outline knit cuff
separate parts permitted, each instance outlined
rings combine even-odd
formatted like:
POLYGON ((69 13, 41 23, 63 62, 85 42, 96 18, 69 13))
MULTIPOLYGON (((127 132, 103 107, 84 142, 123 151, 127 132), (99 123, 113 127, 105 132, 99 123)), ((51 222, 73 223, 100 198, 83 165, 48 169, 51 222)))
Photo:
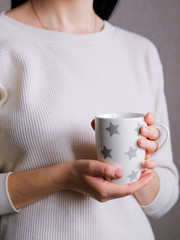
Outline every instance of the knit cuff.
POLYGON ((13 172, 8 172, 10 173, 4 173, 0 174, 0 215, 11 213, 18 212, 22 209, 18 209, 18 211, 14 206, 10 198, 8 190, 8 179, 9 175, 13 172))
POLYGON ((153 201, 148 205, 140 205, 144 211, 149 217, 156 218, 158 219, 159 218, 166 214, 172 206, 171 201, 174 201, 174 199, 172 199, 174 187, 173 187, 175 183, 174 182, 173 174, 167 169, 157 167, 155 170, 157 173, 160 179, 160 187, 159 191, 153 201))

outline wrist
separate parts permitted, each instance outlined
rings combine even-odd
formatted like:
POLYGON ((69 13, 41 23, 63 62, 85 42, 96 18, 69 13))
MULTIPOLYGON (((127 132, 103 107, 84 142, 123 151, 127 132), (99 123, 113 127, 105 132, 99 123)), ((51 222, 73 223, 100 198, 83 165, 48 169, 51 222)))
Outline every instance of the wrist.
POLYGON ((15 172, 9 175, 8 182, 8 191, 10 199, 13 205, 17 210, 50 195, 61 190, 67 189, 67 181, 69 174, 69 170, 72 163, 66 162, 65 163, 61 163, 51 166, 43 168, 21 172, 15 172))
POLYGON ((67 190, 69 189, 70 173, 70 169, 72 168, 73 162, 73 161, 69 162, 65 162, 59 163, 50 167, 49 168, 49 175, 51 180, 51 184, 55 190, 56 191, 67 190))
POLYGON ((135 198, 136 198, 140 205, 147 205, 151 203, 155 198, 159 191, 160 185, 160 180, 158 175, 155 170, 152 170, 156 175, 149 184, 145 186, 145 187, 134 193, 135 198))

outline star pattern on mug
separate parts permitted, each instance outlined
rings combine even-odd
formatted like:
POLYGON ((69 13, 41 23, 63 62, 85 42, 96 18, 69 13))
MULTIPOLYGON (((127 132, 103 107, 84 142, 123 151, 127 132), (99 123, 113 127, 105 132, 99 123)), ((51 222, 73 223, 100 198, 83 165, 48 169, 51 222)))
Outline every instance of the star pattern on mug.
POLYGON ((109 153, 113 150, 111 149, 107 149, 104 145, 104 149, 100 152, 104 155, 104 159, 108 157, 112 158, 111 154, 109 153))
POLYGON ((128 176, 132 182, 134 179, 138 179, 137 178, 138 171, 136 172, 133 170, 131 174, 128 176))
POLYGON ((120 125, 113 125, 110 121, 110 124, 108 128, 106 128, 107 132, 108 130, 110 134, 110 138, 113 134, 120 134, 117 129, 119 126, 120 125))
POLYGON ((138 121, 138 126, 133 130, 135 131, 139 134, 137 135, 140 135, 140 128, 144 126, 144 124, 140 124, 138 121))
POLYGON ((129 158, 130 161, 132 159, 130 158, 137 157, 136 152, 138 148, 133 149, 130 145, 129 150, 129 151, 124 154, 127 154, 129 158))

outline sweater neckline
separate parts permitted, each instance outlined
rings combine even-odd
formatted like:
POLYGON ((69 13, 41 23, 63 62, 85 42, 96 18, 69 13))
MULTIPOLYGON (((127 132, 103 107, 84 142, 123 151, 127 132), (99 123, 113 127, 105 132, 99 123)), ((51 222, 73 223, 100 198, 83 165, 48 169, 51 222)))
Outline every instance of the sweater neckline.
POLYGON ((63 32, 52 30, 48 30, 36 27, 23 23, 3 14, 7 11, 2 11, 0 14, 0 18, 3 22, 3 24, 7 24, 7 30, 12 31, 13 31, 20 36, 21 36, 27 40, 27 38, 36 41, 43 43, 48 43, 53 44, 70 47, 90 47, 94 46, 103 45, 111 41, 113 38, 115 34, 116 27, 108 22, 107 20, 104 20, 104 27, 99 32, 82 34, 74 33, 63 32))

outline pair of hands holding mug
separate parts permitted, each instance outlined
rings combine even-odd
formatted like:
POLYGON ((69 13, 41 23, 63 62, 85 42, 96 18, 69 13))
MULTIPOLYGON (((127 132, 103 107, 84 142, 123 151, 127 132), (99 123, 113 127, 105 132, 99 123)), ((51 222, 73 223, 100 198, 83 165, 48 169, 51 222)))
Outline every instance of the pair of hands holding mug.
MULTIPOLYGON (((158 144, 156 141, 160 136, 160 132, 158 128, 154 127, 150 127, 155 123, 155 116, 151 113, 146 113, 145 120, 148 126, 142 127, 140 131, 142 136, 144 136, 148 139, 140 138, 137 142, 139 146, 146 150, 146 154, 144 164, 148 170, 144 170, 141 175, 140 179, 130 184, 118 184, 110 182, 104 179, 113 178, 119 178, 123 176, 123 170, 120 168, 94 160, 80 159, 73 162, 70 171, 71 180, 68 181, 68 187, 66 188, 80 192, 93 198, 101 202, 105 202, 109 200, 133 194, 144 187, 152 180, 155 175, 152 170, 156 167, 156 162, 152 159, 153 160, 148 159, 158 148, 158 144)), ((92 128, 95 129, 95 122, 94 119, 91 123, 92 128)))

